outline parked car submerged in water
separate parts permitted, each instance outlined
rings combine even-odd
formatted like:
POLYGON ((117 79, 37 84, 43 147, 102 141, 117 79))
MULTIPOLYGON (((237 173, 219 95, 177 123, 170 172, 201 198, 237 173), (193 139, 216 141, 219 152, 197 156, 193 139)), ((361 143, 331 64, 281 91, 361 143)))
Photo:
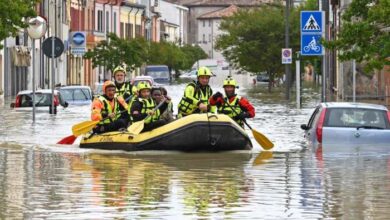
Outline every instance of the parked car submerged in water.
MULTIPOLYGON (((32 110, 33 104, 33 94, 32 90, 19 91, 16 97, 15 102, 11 103, 10 107, 16 110, 32 110)), ((45 111, 49 110, 49 107, 51 107, 52 101, 52 90, 48 89, 43 89, 45 90, 36 90, 35 93, 35 105, 37 110, 40 111, 42 110, 45 111)), ((60 105, 64 107, 68 107, 68 103, 63 99, 58 90, 54 90, 54 104, 57 108, 60 105)))
POLYGON ((372 104, 360 103, 336 102, 322 103, 316 107, 307 124, 300 125, 305 132, 304 135, 310 146, 315 148, 322 146, 322 151, 334 150, 341 151, 360 150, 364 149, 373 150, 378 147, 390 152, 390 112, 385 106, 372 104))
POLYGON ((71 105, 90 105, 92 102, 92 91, 90 87, 88 86, 64 86, 59 88, 59 92, 60 92, 63 99, 71 105))

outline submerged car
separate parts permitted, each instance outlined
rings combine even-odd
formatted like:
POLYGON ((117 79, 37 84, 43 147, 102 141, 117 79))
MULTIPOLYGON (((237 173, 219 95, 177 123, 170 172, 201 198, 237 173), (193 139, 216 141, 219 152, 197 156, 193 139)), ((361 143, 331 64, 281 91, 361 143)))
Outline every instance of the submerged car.
MULTIPOLYGON (((33 94, 32 90, 25 90, 24 91, 20 91, 17 95, 14 103, 11 103, 11 108, 18 110, 31 110, 33 106, 33 94)), ((48 110, 52 103, 52 90, 48 89, 43 89, 45 90, 36 90, 35 93, 35 105, 38 111, 39 110, 48 110)), ((60 105, 64 107, 68 107, 68 103, 63 99, 58 90, 54 90, 54 104, 56 107, 60 105)))
POLYGON ((145 70, 144 75, 147 76, 151 76, 156 83, 165 84, 167 84, 171 82, 171 75, 168 66, 164 65, 149 65, 145 67, 145 70))
POLYGON ((59 92, 60 92, 63 99, 71 105, 88 105, 92 103, 92 91, 90 87, 88 86, 65 86, 59 88, 59 92))
POLYGON ((154 80, 151 76, 136 76, 131 82, 131 84, 136 87, 137 87, 138 83, 144 81, 148 83, 152 86, 156 86, 156 84, 154 80))
POLYGON ((355 150, 362 147, 366 147, 370 150, 384 146, 386 151, 390 151, 390 112, 385 106, 373 104, 361 103, 337 102, 331 102, 327 103, 321 103, 316 107, 307 124, 302 124, 301 127, 304 131, 304 135, 310 146, 315 148, 322 146, 324 151, 331 149, 342 151, 348 150, 348 148, 355 150))
POLYGON ((183 79, 196 80, 197 78, 197 70, 195 69, 196 70, 192 70, 189 72, 184 73, 179 76, 179 78, 183 79))

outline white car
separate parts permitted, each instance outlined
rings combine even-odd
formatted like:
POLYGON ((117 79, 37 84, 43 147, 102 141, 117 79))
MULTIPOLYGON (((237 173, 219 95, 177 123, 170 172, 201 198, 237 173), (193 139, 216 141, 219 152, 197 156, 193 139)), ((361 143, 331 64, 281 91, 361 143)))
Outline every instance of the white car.
POLYGON ((187 79, 196 80, 197 78, 197 70, 192 70, 189 72, 187 72, 180 75, 179 78, 183 79, 187 79))
MULTIPOLYGON (((15 102, 10 105, 12 109, 19 110, 32 110, 33 102, 33 94, 32 90, 19 91, 16 97, 15 102)), ((36 90, 35 93, 35 105, 37 109, 38 110, 48 111, 52 103, 52 90, 48 89, 43 89, 45 90, 36 90)), ((54 104, 57 108, 60 105, 64 107, 68 107, 68 103, 63 99, 58 90, 54 90, 54 104)))
POLYGON ((88 86, 64 86, 59 88, 59 92, 61 93, 61 97, 67 102, 71 105, 90 105, 92 102, 92 92, 90 87, 88 86))

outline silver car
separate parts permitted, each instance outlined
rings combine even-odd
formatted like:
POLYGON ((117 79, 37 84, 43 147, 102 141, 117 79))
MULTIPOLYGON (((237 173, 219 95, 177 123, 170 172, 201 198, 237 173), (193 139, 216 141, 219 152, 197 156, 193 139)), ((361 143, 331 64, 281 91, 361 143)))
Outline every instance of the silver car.
POLYGON ((310 146, 315 148, 322 147, 322 150, 329 151, 335 150, 340 151, 361 150, 366 147, 369 151, 377 149, 390 152, 390 112, 385 106, 372 104, 360 103, 336 102, 320 103, 317 107, 316 107, 307 124, 302 124, 301 128, 305 131, 304 135, 310 146))

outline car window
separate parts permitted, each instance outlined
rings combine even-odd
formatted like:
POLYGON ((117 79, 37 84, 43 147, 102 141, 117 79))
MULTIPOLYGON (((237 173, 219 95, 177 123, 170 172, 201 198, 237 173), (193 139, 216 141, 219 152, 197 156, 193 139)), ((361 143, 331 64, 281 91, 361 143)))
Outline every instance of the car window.
POLYGON ((310 118, 307 126, 310 128, 312 128, 313 123, 317 115, 320 115, 318 114, 320 107, 317 107, 314 111, 310 118))
POLYGON ((87 100, 91 100, 91 95, 88 89, 76 88, 72 89, 61 89, 61 94, 63 97, 65 101, 69 101, 82 100, 80 101, 87 100))
POLYGON ((389 123, 387 117, 387 112, 382 110, 369 109, 355 108, 334 108, 329 110, 326 116, 324 126, 333 127, 351 127, 368 126, 372 126, 387 129, 385 128, 390 128, 389 123))

